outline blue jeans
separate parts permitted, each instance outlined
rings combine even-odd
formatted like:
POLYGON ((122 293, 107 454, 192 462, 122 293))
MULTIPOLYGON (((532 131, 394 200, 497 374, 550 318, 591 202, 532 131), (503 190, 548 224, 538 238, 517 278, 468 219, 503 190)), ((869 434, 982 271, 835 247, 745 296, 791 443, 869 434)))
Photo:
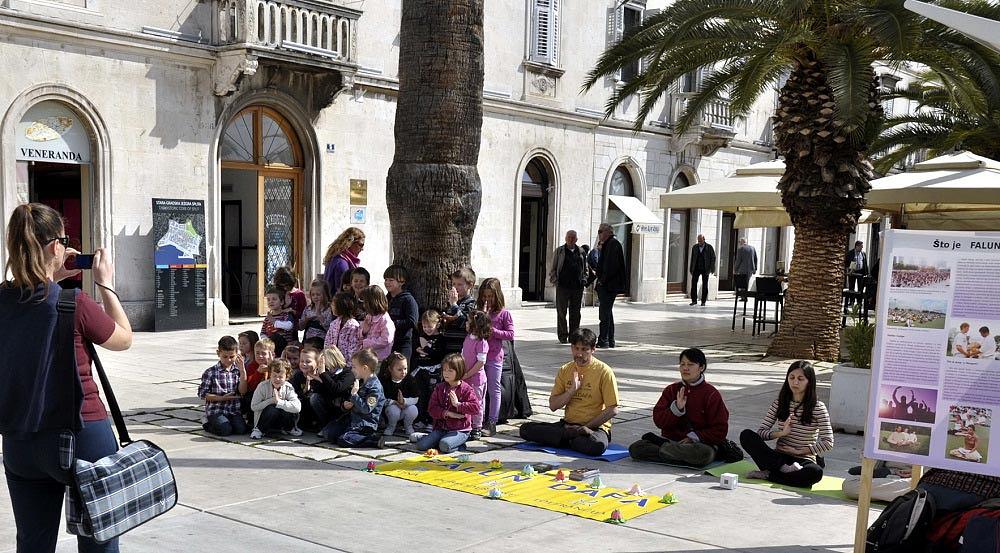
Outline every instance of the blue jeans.
POLYGON ((241 414, 227 415, 220 414, 209 417, 208 421, 203 424, 203 428, 210 433, 219 436, 237 435, 246 434, 248 431, 246 422, 241 414))
POLYGON ((322 437, 329 441, 337 444, 343 447, 376 447, 379 437, 376 431, 367 427, 351 428, 351 419, 350 415, 342 415, 342 416, 328 423, 320 433, 322 437))
POLYGON ((416 448, 419 450, 424 450, 436 447, 442 453, 447 453, 458 450, 468 439, 470 433, 459 431, 450 431, 434 430, 416 442, 416 448))
MULTIPOLYGON (((60 525, 67 474, 59 466, 59 430, 34 433, 30 438, 21 440, 3 436, 3 460, 17 531, 17 553, 39 553, 55 551, 60 525)), ((118 451, 118 445, 109 420, 89 422, 76 434, 75 449, 77 458, 92 462, 118 451)), ((118 553, 118 538, 99 545, 90 538, 77 537, 78 551, 86 553, 118 553)))

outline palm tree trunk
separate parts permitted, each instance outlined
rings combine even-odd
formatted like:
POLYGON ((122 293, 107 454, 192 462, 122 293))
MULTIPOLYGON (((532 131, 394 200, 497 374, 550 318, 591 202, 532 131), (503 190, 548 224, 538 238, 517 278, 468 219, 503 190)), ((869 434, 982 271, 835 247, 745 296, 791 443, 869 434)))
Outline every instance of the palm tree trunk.
POLYGON ((481 184, 477 168, 482 124, 482 94, 484 74, 483 42, 484 0, 403 0, 401 7, 399 71, 400 84, 395 123, 395 155, 387 176, 386 198, 390 219, 395 263, 405 266, 411 274, 409 286, 421 306, 445 306, 450 272, 470 264, 471 245, 481 205, 481 184))
POLYGON ((795 244, 789 274, 781 326, 769 349, 769 354, 792 358, 830 360, 838 360, 840 345, 839 336, 841 312, 841 294, 844 283, 843 258, 846 235, 832 234, 825 228, 813 221, 799 223, 795 228, 795 244))
MULTIPOLYGON (((846 252, 846 237, 856 227, 866 192, 870 190, 871 166, 863 154, 868 147, 838 115, 824 67, 811 53, 804 52, 803 60, 793 71, 781 91, 778 108, 774 118, 777 150, 785 158, 786 170, 779 183, 783 204, 795 228, 795 249, 789 272, 789 283, 781 326, 767 353, 780 356, 835 361, 839 358, 840 301, 844 282, 843 258, 846 252)), ((875 118, 881 113, 872 72, 868 106, 875 118)))

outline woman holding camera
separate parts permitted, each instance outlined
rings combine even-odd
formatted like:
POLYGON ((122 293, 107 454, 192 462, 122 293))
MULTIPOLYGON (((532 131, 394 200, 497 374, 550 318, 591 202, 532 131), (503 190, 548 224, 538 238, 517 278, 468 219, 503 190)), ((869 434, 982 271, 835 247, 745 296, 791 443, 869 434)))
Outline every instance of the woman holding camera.
MULTIPOLYGON (((116 351, 129 349, 133 334, 120 302, 111 285, 114 272, 111 258, 103 248, 95 251, 91 273, 103 303, 103 309, 85 293, 76 293, 71 347, 67 341, 60 343, 58 306, 61 280, 80 274, 78 269, 67 270, 64 263, 80 254, 69 247, 61 215, 44 204, 30 203, 17 206, 8 220, 6 239, 8 261, 0 288, 0 374, 0 433, 3 437, 3 462, 16 524, 18 552, 50 552, 55 550, 68 471, 60 448, 71 437, 76 458, 93 462, 117 451, 118 445, 92 373, 89 343, 116 351)), ((78 551, 118 552, 118 539, 99 544, 88 538, 78 537, 78 551)))

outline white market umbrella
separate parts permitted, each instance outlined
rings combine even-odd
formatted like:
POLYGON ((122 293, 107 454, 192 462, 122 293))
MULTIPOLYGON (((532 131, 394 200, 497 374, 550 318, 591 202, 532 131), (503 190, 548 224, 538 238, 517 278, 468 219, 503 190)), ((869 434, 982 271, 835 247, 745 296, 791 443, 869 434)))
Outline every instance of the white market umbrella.
POLYGON ((874 210, 903 215, 908 228, 917 229, 987 230, 1000 229, 1000 180, 1000 162, 963 151, 945 155, 915 164, 912 170, 872 181, 872 189, 867 196, 867 207, 874 210))
POLYGON ((906 0, 904 7, 927 18, 957 30, 995 50, 1000 52, 1000 22, 928 3, 914 0, 906 0))
MULTIPOLYGON (((781 202, 781 194, 777 187, 785 169, 783 159, 752 164, 738 169, 731 176, 690 186, 664 194, 660 196, 660 208, 665 209, 708 209, 732 212, 736 214, 734 228, 750 228, 791 226, 791 221, 781 202)), ((872 212, 864 211, 861 222, 871 222, 873 218, 872 212)))

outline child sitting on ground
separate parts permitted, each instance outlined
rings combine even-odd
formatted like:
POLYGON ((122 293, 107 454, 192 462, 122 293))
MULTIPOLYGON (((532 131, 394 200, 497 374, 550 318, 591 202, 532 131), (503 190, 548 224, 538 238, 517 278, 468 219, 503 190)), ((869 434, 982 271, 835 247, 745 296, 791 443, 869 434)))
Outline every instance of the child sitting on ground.
POLYGON ((450 354, 442 361, 442 376, 444 381, 436 387, 430 401, 429 409, 434 420, 433 430, 424 436, 418 433, 411 436, 420 451, 435 447, 442 453, 448 453, 457 450, 467 441, 472 425, 472 415, 482 411, 478 395, 464 379, 466 366, 461 354, 450 354))
POLYGON ((378 357, 372 349, 366 348, 356 352, 352 359, 352 370, 355 380, 349 392, 349 399, 342 402, 342 408, 349 414, 332 420, 319 435, 323 438, 336 443, 342 447, 384 447, 384 439, 376 432, 385 401, 384 394, 379 380, 375 375, 379 364, 378 357))
POLYGON ((428 412, 428 403, 433 390, 441 380, 440 373, 440 365, 445 353, 444 349, 445 341, 443 336, 440 332, 441 324, 441 313, 434 309, 428 309, 422 314, 420 331, 413 358, 413 367, 411 373, 417 384, 419 395, 417 406, 418 410, 417 424, 429 425, 433 422, 428 412))
POLYGON ((301 403, 301 409, 298 425, 301 429, 315 433, 329 422, 331 415, 330 405, 333 398, 334 378, 326 371, 324 355, 321 350, 306 345, 301 352, 299 369, 293 373, 290 382, 301 403))
POLYGON ((247 424, 252 428, 254 416, 251 406, 253 394, 260 383, 269 378, 267 367, 274 358, 275 345, 272 340, 266 338, 256 341, 253 350, 253 361, 246 366, 247 377, 245 386, 241 386, 241 412, 247 420, 247 424))
POLYGON ((350 292, 342 292, 333 297, 333 313, 335 317, 331 322, 324 341, 325 347, 336 347, 341 351, 346 359, 350 359, 356 351, 360 350, 360 324, 355 317, 357 301, 354 295, 350 292))
POLYGON ((333 315, 330 308, 331 298, 328 284, 323 278, 312 281, 309 291, 310 304, 304 309, 298 325, 304 332, 302 340, 304 344, 310 338, 314 337, 325 338, 333 315))
POLYGON ((361 294, 361 299, 367 314, 360 327, 361 348, 371 348, 377 355, 379 360, 385 359, 392 351, 395 328, 394 324, 388 313, 388 301, 383 291, 378 285, 366 287, 361 294))
POLYGON ((264 435, 278 433, 295 436, 301 436, 302 432, 296 425, 301 407, 300 401, 291 385, 287 380, 287 376, 292 370, 288 362, 282 359, 278 359, 271 362, 268 366, 270 377, 269 381, 263 382, 258 386, 254 393, 252 404, 254 415, 254 428, 250 435, 251 439, 261 439, 264 435))
MULTIPOLYGON (((271 286, 266 289, 264 298, 267 306, 267 312, 263 321, 260 336, 273 339, 277 336, 281 336, 285 345, 298 341, 298 335, 296 326, 297 318, 292 310, 284 308, 285 292, 276 286, 271 286)), ((284 347, 279 347, 275 354, 281 355, 284 347)))
POLYGON ((462 349, 462 356, 466 365, 467 369, 463 378, 475 391, 479 399, 480 410, 472 416, 472 428, 468 439, 475 440, 482 438, 482 430, 487 382, 486 383, 485 363, 487 359, 489 350, 489 340, 492 334, 492 323, 490 317, 483 311, 476 311, 469 313, 467 321, 467 334, 462 349))
POLYGON ((197 394, 205 403, 205 421, 202 427, 210 433, 220 436, 246 433, 246 424, 240 412, 240 387, 246 385, 247 376, 242 358, 239 353, 237 340, 231 336, 224 336, 219 340, 217 351, 219 362, 203 372, 197 394))
POLYGON ((383 434, 388 437, 394 434, 400 420, 403 421, 405 436, 409 437, 414 432, 413 423, 418 413, 417 404, 419 393, 414 378, 408 374, 408 363, 406 357, 398 352, 393 352, 382 364, 379 377, 386 399, 386 405, 384 409, 386 424, 383 434))

